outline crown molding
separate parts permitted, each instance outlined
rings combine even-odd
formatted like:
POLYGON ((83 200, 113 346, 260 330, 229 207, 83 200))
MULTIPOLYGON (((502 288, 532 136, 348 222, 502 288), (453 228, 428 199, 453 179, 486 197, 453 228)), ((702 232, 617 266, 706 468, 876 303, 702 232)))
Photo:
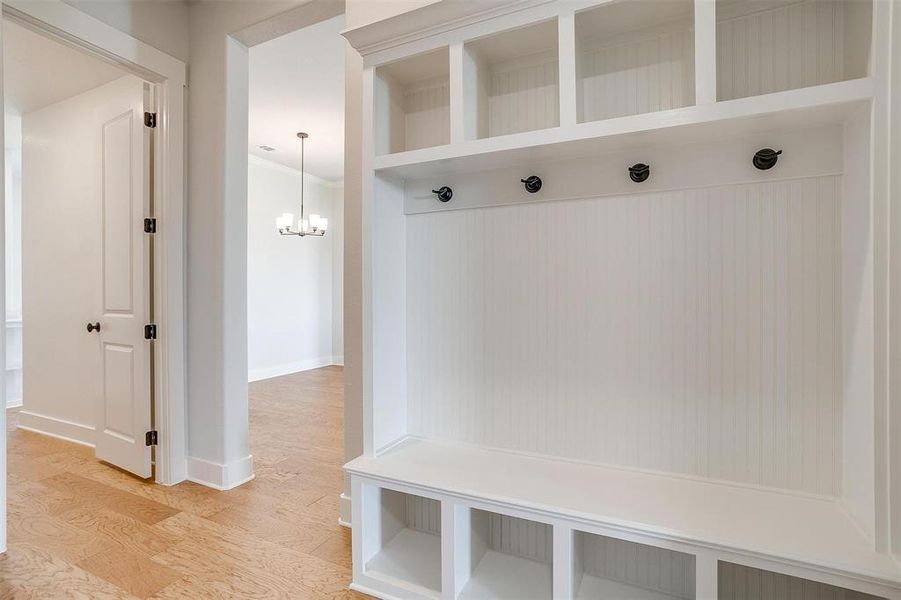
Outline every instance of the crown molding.
POLYGON ((379 21, 353 28, 347 29, 341 32, 355 50, 364 56, 422 39, 438 35, 479 22, 538 6, 551 3, 556 0, 443 0, 379 21))

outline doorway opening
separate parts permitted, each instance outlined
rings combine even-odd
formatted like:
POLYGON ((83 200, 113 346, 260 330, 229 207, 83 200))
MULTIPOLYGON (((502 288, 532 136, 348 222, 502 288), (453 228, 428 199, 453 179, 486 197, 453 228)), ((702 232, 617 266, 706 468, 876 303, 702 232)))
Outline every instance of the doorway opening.
POLYGON ((39 453, 42 446, 87 459, 98 459, 144 479, 153 477, 153 451, 155 445, 153 359, 155 334, 153 280, 155 86, 115 65, 3 17, 5 159, 7 396, 10 444, 10 473, 17 476, 17 469, 33 467, 22 454, 39 453), (71 447, 74 443, 93 451, 71 447))
POLYGON ((339 32, 344 28, 344 15, 337 15, 249 48, 247 243, 247 323, 250 437, 256 480, 250 484, 302 508, 291 513, 320 537, 311 551, 316 554, 319 542, 324 557, 345 564, 349 558, 349 534, 338 526, 339 499, 343 489, 343 414, 344 112, 345 43, 339 32), (300 230, 311 232, 315 226, 317 235, 289 235, 300 230), (297 133, 309 134, 302 141, 297 133))

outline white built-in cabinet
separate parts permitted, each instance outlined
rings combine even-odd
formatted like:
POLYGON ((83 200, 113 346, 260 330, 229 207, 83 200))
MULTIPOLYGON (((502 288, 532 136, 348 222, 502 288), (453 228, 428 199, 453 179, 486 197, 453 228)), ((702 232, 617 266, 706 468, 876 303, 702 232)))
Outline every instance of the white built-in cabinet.
POLYGON ((441 2, 344 33, 363 58, 364 455, 345 465, 352 479, 354 588, 383 598, 526 599, 901 598, 901 499, 891 481, 901 476, 889 431, 897 418, 889 400, 887 251, 888 243, 888 78, 893 8, 888 0, 523 0, 490 4, 441 2), (751 159, 764 147, 782 151, 772 169, 757 169, 751 159), (633 181, 628 168, 641 162, 651 169, 646 181, 633 181), (530 193, 521 181, 539 176, 541 189, 530 193))

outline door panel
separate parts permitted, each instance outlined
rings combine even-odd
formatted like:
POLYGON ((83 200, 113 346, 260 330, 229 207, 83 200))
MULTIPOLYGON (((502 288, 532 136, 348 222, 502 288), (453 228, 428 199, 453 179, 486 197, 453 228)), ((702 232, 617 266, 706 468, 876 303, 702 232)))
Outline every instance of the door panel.
POLYGON ((101 271, 100 284, 102 292, 101 337, 102 382, 96 451, 97 457, 143 477, 151 477, 151 450, 145 444, 144 434, 151 429, 151 405, 150 342, 143 339, 143 329, 148 320, 148 242, 141 229, 147 201, 146 192, 145 151, 149 130, 143 126, 144 82, 131 78, 130 84, 99 108, 97 121, 101 140, 100 188, 101 194, 101 271))
POLYGON ((102 125, 102 184, 101 188, 103 235, 103 250, 116 248, 119 252, 102 252, 102 295, 105 314, 121 312, 130 314, 133 310, 133 263, 134 259, 133 240, 134 234, 131 195, 133 181, 131 149, 133 145, 133 111, 129 110, 102 125))

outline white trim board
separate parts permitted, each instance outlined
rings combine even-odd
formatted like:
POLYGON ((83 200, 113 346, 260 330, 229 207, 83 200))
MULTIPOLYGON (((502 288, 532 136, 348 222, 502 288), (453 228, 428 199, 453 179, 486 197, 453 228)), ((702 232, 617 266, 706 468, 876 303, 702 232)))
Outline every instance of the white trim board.
POLYGON ((329 366, 343 365, 343 356, 325 356, 320 357, 276 365, 268 367, 262 367, 249 370, 248 381, 253 382, 296 373, 329 366))
POLYGON ((183 62, 58 0, 38 2, 11 0, 1 4, 4 16, 69 45, 97 55, 154 84, 158 117, 155 163, 156 217, 160 224, 159 241, 155 246, 155 317, 161 334, 154 347, 156 370, 156 399, 155 428, 159 431, 160 444, 156 451, 156 482, 170 486, 186 479, 185 336, 185 279, 184 130, 186 66, 183 62))
POLYGON ((222 491, 232 489, 254 479, 252 454, 247 456, 232 462, 225 464, 216 463, 202 459, 191 457, 187 457, 187 480, 222 491))
POLYGON ((91 426, 75 422, 48 416, 22 409, 19 413, 19 429, 48 436, 89 447, 95 447, 96 429, 91 426))

